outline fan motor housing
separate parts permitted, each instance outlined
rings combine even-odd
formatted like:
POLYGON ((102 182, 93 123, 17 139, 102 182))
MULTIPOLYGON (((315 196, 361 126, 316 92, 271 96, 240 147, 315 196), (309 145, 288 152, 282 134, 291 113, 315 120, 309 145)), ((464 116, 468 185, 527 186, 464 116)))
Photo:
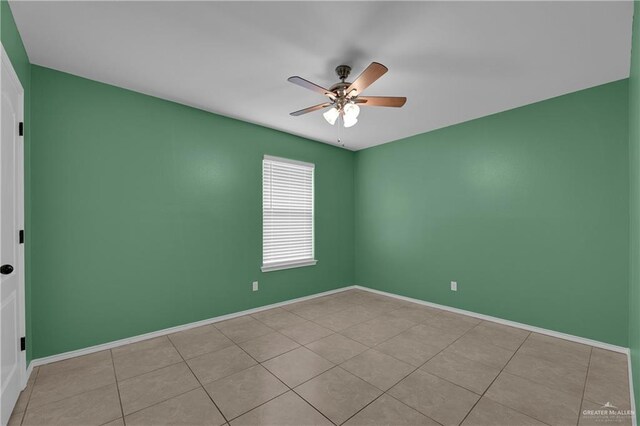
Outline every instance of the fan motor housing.
POLYGON ((335 84, 330 87, 329 90, 334 93, 335 93, 339 96, 344 96, 342 95, 346 94, 346 90, 351 84, 351 83, 343 81, 335 84))

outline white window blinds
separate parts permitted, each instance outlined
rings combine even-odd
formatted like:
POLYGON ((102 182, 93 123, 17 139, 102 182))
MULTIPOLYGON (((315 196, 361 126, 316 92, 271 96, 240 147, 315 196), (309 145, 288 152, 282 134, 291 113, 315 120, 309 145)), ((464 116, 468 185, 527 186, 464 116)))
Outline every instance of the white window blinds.
POLYGON ((311 265, 315 264, 314 251, 314 167, 313 164, 264 155, 263 163, 263 260, 262 271, 266 271, 311 265))

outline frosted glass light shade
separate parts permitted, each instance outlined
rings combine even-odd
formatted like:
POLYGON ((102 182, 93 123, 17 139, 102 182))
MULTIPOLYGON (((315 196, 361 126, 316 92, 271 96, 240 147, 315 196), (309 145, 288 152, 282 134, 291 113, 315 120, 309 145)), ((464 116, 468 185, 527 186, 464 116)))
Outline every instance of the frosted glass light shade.
POLYGON ((359 121, 354 116, 345 114, 343 116, 343 124, 345 128, 347 128, 351 127, 357 123, 359 121))
POLYGON ((358 117, 360 110, 359 106, 353 103, 348 103, 348 104, 344 106, 344 112, 345 116, 351 117, 354 119, 358 117))
POLYGON ((332 108, 323 113, 324 117, 329 124, 334 125, 337 119, 340 114, 338 110, 336 108, 332 108))

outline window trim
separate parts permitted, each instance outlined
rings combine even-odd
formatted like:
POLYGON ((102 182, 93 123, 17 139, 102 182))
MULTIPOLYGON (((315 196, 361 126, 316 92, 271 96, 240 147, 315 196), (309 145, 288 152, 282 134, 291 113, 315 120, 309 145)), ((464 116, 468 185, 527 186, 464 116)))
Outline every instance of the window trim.
POLYGON ((286 262, 274 263, 267 265, 261 265, 261 272, 269 272, 281 270, 297 268, 316 265, 318 260, 314 259, 305 259, 305 260, 286 262))
POLYGON ((308 167, 315 170, 315 164, 301 161, 281 157, 273 156, 265 154, 263 157, 263 160, 268 160, 286 163, 292 164, 305 167, 308 167))
MULTIPOLYGON (((261 268, 261 272, 269 272, 281 270, 312 266, 316 265, 318 261, 315 257, 315 164, 291 159, 264 154, 262 164, 263 169, 264 167, 264 160, 267 160, 307 167, 312 169, 312 184, 311 189, 312 199, 311 208, 312 224, 311 229, 312 249, 311 258, 305 259, 282 262, 275 262, 264 265, 264 250, 261 256, 263 256, 261 268)), ((262 230, 264 233, 264 219, 262 225, 262 230)), ((264 235, 263 237, 263 248, 264 246, 264 235)), ((263 208, 263 218, 264 216, 264 206, 263 208)), ((262 195, 264 198, 264 193, 262 195)))

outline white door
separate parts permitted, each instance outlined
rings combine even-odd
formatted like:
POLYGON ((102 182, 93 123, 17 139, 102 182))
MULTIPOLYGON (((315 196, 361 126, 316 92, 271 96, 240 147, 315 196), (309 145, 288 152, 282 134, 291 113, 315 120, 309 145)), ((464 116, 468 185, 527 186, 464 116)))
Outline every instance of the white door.
POLYGON ((25 352, 21 351, 20 339, 24 334, 24 247, 19 240, 19 232, 23 227, 23 142, 19 132, 19 126, 23 119, 23 89, 4 50, 1 46, 0 79, 1 102, 0 107, 0 285, 0 418, 2 426, 7 423, 25 381, 25 352))

